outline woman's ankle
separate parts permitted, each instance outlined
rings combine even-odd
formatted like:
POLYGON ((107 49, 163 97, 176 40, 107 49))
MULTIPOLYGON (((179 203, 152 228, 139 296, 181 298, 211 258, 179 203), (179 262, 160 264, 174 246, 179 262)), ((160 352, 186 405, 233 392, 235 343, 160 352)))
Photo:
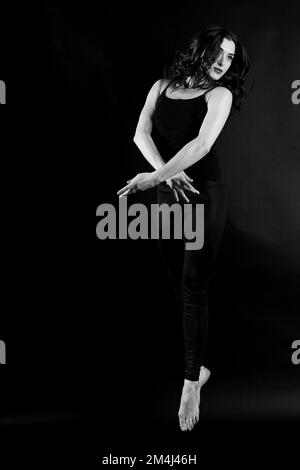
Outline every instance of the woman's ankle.
POLYGON ((199 384, 199 380, 193 381, 185 378, 184 381, 184 386, 188 388, 195 388, 195 389, 197 388, 199 384))

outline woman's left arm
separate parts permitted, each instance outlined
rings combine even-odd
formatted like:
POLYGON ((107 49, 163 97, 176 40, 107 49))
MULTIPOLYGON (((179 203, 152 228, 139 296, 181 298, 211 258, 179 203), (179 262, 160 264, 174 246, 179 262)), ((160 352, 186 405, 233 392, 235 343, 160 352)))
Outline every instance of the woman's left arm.
POLYGON ((118 192, 119 196, 125 195, 136 190, 146 190, 155 187, 155 186, 189 167, 208 154, 212 146, 216 140, 224 126, 229 115, 233 99, 231 91, 224 87, 220 86, 212 90, 208 102, 208 109, 197 137, 188 143, 167 162, 161 167, 150 173, 141 173, 131 180, 129 184, 124 187, 118 192))
POLYGON ((224 126, 229 115, 232 104, 232 94, 229 89, 220 86, 213 90, 208 100, 208 109, 205 117, 203 121, 198 135, 196 138, 189 142, 171 159, 160 168, 153 172, 153 177, 157 184, 185 169, 189 167, 208 154, 224 126))

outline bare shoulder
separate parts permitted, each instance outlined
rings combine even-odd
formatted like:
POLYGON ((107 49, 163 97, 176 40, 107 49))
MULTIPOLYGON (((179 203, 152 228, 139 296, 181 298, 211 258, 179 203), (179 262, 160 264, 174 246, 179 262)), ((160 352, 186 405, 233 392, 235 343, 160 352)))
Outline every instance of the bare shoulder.
POLYGON ((160 95, 168 84, 170 80, 162 78, 160 79, 158 79, 155 83, 156 86, 158 91, 158 95, 160 95))
POLYGON ((216 99, 232 99, 233 95, 229 88, 222 86, 217 86, 207 93, 208 96, 209 94, 208 98, 213 97, 216 99))
POLYGON ((149 95, 153 98, 155 97, 156 98, 158 97, 160 93, 163 88, 164 83, 164 79, 157 79, 152 85, 149 91, 149 95))
POLYGON ((156 104, 157 100, 159 97, 164 88, 166 80, 164 79, 157 79, 152 85, 149 91, 148 92, 144 106, 144 110, 148 111, 152 113, 154 111, 156 104))

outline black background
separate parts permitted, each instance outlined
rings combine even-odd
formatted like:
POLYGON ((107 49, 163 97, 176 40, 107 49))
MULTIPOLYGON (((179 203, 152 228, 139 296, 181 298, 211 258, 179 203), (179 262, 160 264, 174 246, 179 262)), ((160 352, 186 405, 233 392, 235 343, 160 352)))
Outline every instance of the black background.
MULTIPOLYGON (((294 2, 275 7, 273 3, 233 2, 218 5, 142 6, 79 6, 41 2, 35 9, 10 11, 13 27, 2 33, 1 79, 7 83, 7 110, 1 114, 2 139, 1 204, 2 228, 1 283, 2 287, 1 336, 7 347, 7 365, 1 365, 1 431, 21 461, 56 461, 60 452, 68 463, 81 459, 86 468, 98 465, 103 455, 128 455, 197 453, 200 464, 218 458, 229 464, 263 456, 267 459, 293 459, 300 413, 299 394, 299 367, 291 363, 291 343, 300 337, 299 302, 299 107, 291 102, 291 83, 299 77, 299 6, 294 2), (211 23, 222 23, 237 33, 250 55, 256 84, 242 112, 226 125, 217 143, 229 202, 228 220, 212 284, 210 324, 206 360, 213 374, 203 393, 202 420, 192 433, 182 433, 176 421, 183 378, 183 355, 180 319, 173 315, 175 307, 170 285, 154 240, 98 240, 93 233, 91 214, 101 203, 119 204, 116 193, 135 173, 152 170, 132 141, 139 113, 150 86, 162 75, 162 67, 194 32, 211 23)), ((155 190, 130 196, 130 202, 154 203, 155 190)))

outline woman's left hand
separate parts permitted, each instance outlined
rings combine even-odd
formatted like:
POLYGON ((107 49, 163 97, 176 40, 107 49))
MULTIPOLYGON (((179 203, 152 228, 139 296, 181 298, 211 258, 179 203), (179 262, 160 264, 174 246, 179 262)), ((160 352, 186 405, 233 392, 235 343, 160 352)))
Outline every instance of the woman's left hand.
POLYGON ((146 172, 144 173, 140 173, 130 180, 127 181, 128 184, 119 190, 117 193, 120 197, 126 196, 129 194, 134 193, 138 190, 144 191, 151 188, 155 187, 157 184, 155 181, 153 176, 154 172, 146 172))

